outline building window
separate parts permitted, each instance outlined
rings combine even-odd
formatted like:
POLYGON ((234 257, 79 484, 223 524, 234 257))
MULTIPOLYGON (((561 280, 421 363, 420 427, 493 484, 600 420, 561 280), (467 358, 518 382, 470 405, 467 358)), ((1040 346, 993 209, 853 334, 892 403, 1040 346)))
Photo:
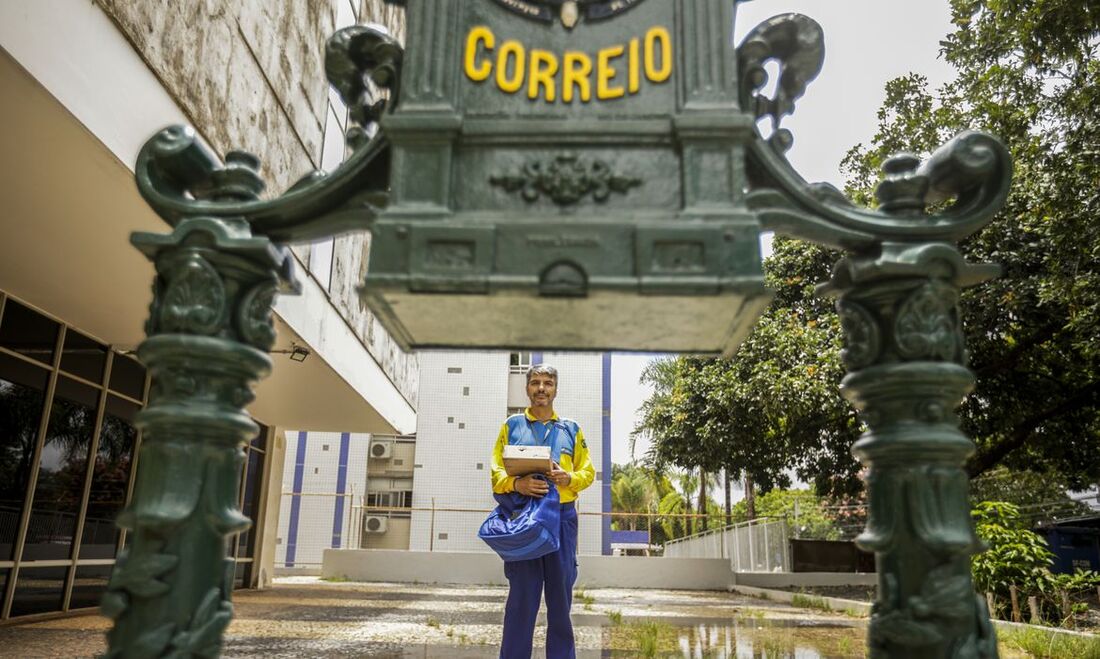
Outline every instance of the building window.
POLYGON ((147 375, 141 364, 86 335, 0 292, 0 454, 7 458, 0 461, 0 561, 9 563, 0 572, 0 600, 6 592, 12 617, 60 611, 67 599, 69 610, 95 607, 105 591, 114 559, 125 540, 114 520, 131 495, 134 455, 141 441, 133 419, 144 404, 147 375), (26 538, 17 556, 15 540, 21 534, 26 538), (18 575, 9 590, 7 582, 13 574, 18 575), (52 396, 47 395, 54 380, 52 396))
POLYGON ((527 370, 532 366, 532 352, 514 352, 510 354, 510 373, 521 374, 526 374, 527 370))
POLYGON ((512 416, 518 414, 523 414, 527 408, 523 407, 508 407, 507 410, 507 416, 512 416))
POLYGON ((462 368, 460 367, 448 367, 447 372, 449 374, 461 374, 462 372, 462 368))
POLYGON ((384 516, 394 518, 407 518, 411 516, 410 512, 393 509, 411 508, 413 492, 409 491, 384 491, 368 492, 366 499, 366 514, 384 516))

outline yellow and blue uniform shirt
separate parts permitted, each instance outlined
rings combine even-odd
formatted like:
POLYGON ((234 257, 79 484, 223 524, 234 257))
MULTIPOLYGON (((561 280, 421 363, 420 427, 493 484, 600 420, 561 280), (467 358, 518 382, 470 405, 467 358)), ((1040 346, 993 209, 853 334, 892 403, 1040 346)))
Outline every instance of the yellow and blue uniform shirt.
POLYGON ((570 485, 558 487, 561 503, 568 503, 576 500, 580 491, 590 486, 596 476, 583 433, 577 423, 569 419, 562 419, 555 413, 550 421, 539 421, 532 415, 529 407, 524 413, 511 416, 502 425, 493 451, 491 475, 494 494, 505 494, 513 491, 516 477, 508 476, 503 463, 503 448, 507 445, 550 446, 550 432, 556 423, 560 428, 557 437, 560 453, 559 466, 571 476, 570 485))

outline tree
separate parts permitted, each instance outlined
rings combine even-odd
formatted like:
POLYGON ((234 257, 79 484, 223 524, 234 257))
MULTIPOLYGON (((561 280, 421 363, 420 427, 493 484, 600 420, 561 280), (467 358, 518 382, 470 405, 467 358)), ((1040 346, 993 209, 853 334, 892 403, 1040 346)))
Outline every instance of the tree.
MULTIPOLYGON (((796 536, 802 538, 829 540, 837 540, 841 538, 841 530, 836 523, 834 511, 825 504, 812 488, 808 489, 792 490, 774 489, 760 496, 757 501, 758 516, 765 518, 784 518, 789 522, 796 536)), ((733 507, 734 522, 743 522, 752 520, 748 512, 746 501, 742 500, 733 507)))
MULTIPOLYGON (((978 451, 968 466, 973 477, 999 465, 1057 475, 1075 489, 1100 480, 1100 257, 1100 91, 1100 12, 1076 0, 952 0, 956 30, 944 43, 944 56, 957 70, 957 79, 933 95, 923 77, 910 75, 889 82, 877 132, 869 145, 852 148, 842 165, 848 177, 847 195, 868 205, 883 162, 891 154, 904 150, 927 154, 963 129, 978 128, 998 135, 1011 150, 1018 170, 1009 204, 989 226, 961 245, 969 261, 1002 263, 1004 277, 965 292, 961 307, 977 388, 960 409, 963 430, 976 440, 978 451)), ((656 390, 637 430, 654 440, 651 460, 715 472, 721 467, 750 478, 763 490, 788 486, 790 469, 827 496, 848 496, 860 491, 859 467, 848 451, 862 428, 853 411, 836 390, 841 377, 839 324, 829 302, 813 294, 814 284, 826 279, 840 255, 827 249, 779 237, 764 272, 777 298, 732 360, 677 359, 649 373, 656 390)))
POLYGON ((633 434, 648 436, 652 443, 646 460, 655 465, 673 464, 682 468, 736 474, 761 491, 790 486, 790 470, 828 494, 848 494, 859 490, 858 465, 848 451, 860 428, 852 408, 842 399, 837 388, 840 378, 838 321, 825 303, 787 292, 792 288, 810 287, 813 280, 805 271, 806 265, 797 261, 790 241, 779 241, 775 254, 764 266, 775 288, 785 289, 732 359, 704 359, 689 357, 657 362, 643 373, 643 380, 653 385, 654 393, 643 405, 641 420, 633 434), (809 362, 823 355, 828 360, 825 364, 809 362))
MULTIPOLYGON (((612 503, 612 511, 619 513, 648 513, 658 499, 656 490, 650 476, 642 470, 637 468, 620 469, 618 474, 614 474, 611 487, 612 503)), ((644 525, 644 518, 632 517, 618 517, 613 523, 615 528, 623 530, 638 530, 639 521, 644 525)))
POLYGON ((613 519, 613 528, 617 530, 649 530, 651 544, 663 544, 667 539, 683 536, 683 532, 675 536, 670 534, 660 520, 653 516, 660 511, 660 503, 670 494, 676 493, 675 488, 667 476, 637 463, 632 463, 625 465, 612 465, 612 511, 620 513, 627 512, 644 513, 648 516, 628 517, 618 516, 613 519))
POLYGON ((1100 342, 1100 156, 1100 59, 1100 13, 1094 4, 1071 0, 951 0, 955 30, 943 43, 943 56, 956 68, 957 78, 933 94, 924 78, 912 75, 889 82, 877 133, 869 146, 856 146, 845 159, 849 195, 866 201, 885 156, 900 149, 926 153, 963 128, 991 131, 1006 143, 1016 162, 1013 190, 1006 207, 988 227, 961 245, 969 261, 1001 263, 1003 277, 965 292, 961 305, 977 388, 960 409, 963 429, 976 440, 978 451, 968 465, 973 477, 1000 465, 1061 476, 1070 487, 1081 487, 1100 479, 1100 342))
POLYGON ((1010 503, 1019 507, 1021 518, 1029 528, 1041 523, 1089 514, 1091 509, 1082 502, 1072 500, 1066 491, 1070 489, 1065 479, 1056 474, 1041 474, 1031 471, 1011 470, 1005 467, 997 467, 971 480, 970 487, 971 501, 974 505, 986 501, 993 501, 1010 503))

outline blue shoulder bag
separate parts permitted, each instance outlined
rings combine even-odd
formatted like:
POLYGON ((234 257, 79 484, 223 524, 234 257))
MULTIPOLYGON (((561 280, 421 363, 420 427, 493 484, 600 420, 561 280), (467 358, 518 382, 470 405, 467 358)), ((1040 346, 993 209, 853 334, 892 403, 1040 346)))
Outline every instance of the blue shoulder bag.
MULTIPOLYGON (((556 552, 560 545, 560 498, 555 484, 541 476, 549 484, 549 491, 541 498, 530 497, 515 492, 493 495, 499 505, 480 526, 478 534, 505 562, 511 562, 535 559, 556 552)), ((555 422, 552 427, 551 456, 560 461, 557 449, 557 440, 560 428, 555 422)))

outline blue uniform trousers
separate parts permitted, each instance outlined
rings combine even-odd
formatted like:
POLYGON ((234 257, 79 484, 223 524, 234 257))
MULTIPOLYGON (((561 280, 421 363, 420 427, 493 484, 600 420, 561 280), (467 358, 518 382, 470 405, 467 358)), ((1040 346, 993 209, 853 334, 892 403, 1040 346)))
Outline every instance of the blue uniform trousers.
POLYGON ((532 656, 533 634, 541 599, 544 590, 547 609, 546 659, 575 659, 574 637, 570 616, 573 588, 577 578, 577 513, 573 502, 562 504, 561 515, 560 547, 557 552, 533 560, 506 562, 504 568, 510 586, 505 613, 501 659, 528 659, 532 656))

